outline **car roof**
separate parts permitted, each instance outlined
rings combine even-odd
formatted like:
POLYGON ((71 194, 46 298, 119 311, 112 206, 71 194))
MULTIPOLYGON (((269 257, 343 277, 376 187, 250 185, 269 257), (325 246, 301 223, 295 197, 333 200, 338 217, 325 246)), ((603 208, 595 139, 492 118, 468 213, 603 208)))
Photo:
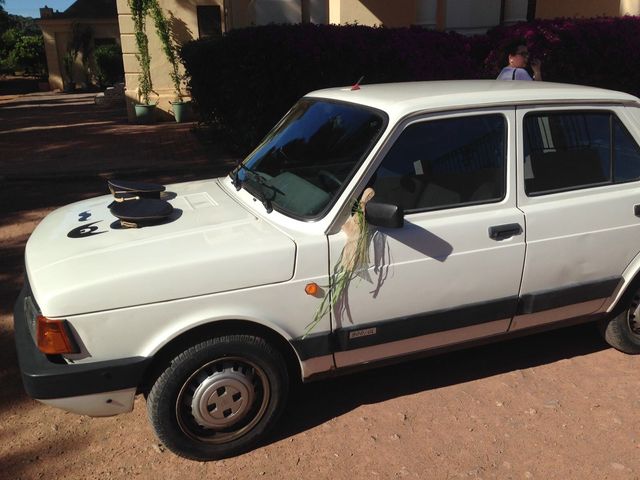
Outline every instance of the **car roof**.
POLYGON ((312 92, 306 96, 356 103, 382 110, 393 116, 403 116, 420 111, 434 111, 446 109, 473 108, 497 105, 519 105, 553 103, 632 103, 638 105, 640 100, 632 95, 621 92, 579 85, 531 81, 482 80, 452 80, 361 85, 355 91, 350 87, 329 88, 312 92))

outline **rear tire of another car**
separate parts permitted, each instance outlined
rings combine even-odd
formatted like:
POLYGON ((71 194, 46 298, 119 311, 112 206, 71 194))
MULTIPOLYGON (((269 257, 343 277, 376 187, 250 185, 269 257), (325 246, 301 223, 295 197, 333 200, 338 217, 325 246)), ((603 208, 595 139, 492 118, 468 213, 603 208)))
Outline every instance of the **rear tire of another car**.
POLYGON ((630 354, 636 354, 640 353, 640 290, 634 294, 629 304, 622 312, 615 316, 602 322, 600 326, 605 340, 608 344, 620 351, 630 354))
POLYGON ((250 335, 228 335, 210 339, 189 348, 172 359, 153 385, 147 397, 148 414, 157 436, 168 449, 183 457, 196 460, 215 460, 239 454, 251 449, 264 437, 277 421, 284 408, 288 392, 289 381, 286 365, 281 354, 262 338, 250 335))

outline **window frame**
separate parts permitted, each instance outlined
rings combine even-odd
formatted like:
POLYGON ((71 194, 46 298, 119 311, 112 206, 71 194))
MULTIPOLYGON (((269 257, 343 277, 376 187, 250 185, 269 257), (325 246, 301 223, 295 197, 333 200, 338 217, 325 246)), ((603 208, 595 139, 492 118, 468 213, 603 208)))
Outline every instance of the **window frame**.
POLYGON ((198 31, 198 39, 202 39, 217 38, 225 34, 224 23, 224 12, 222 6, 217 4, 204 4, 202 5, 196 5, 196 20, 198 31), (204 28, 202 28, 205 24, 205 18, 208 14, 204 12, 211 12, 217 10, 220 22, 220 32, 218 33, 207 34, 203 32, 204 28))
POLYGON ((615 120, 617 120, 624 130, 640 148, 640 144, 636 138, 631 132, 616 110, 610 107, 598 108, 586 106, 572 106, 570 108, 559 106, 556 108, 549 109, 548 107, 528 110, 523 116, 519 126, 521 134, 522 146, 518 148, 518 152, 521 156, 518 160, 518 168, 524 170, 526 131, 525 124, 528 117, 533 116, 537 117, 552 116, 589 114, 608 115, 609 119, 609 180, 607 181, 573 186, 569 187, 545 190, 534 192, 527 191, 526 180, 523 173, 521 184, 524 194, 528 198, 543 197, 549 195, 560 193, 571 192, 589 189, 636 182, 640 181, 640 177, 630 180, 615 182, 615 159, 614 128, 615 120))
POLYGON ((509 146, 510 140, 509 117, 504 109, 491 109, 483 110, 454 110, 446 112, 438 112, 428 116, 412 117, 398 123, 395 131, 389 136, 387 145, 379 153, 379 157, 372 167, 371 171, 366 175, 368 183, 382 165, 385 159, 396 143, 407 129, 415 125, 446 120, 486 116, 500 116, 503 121, 504 132, 503 143, 503 157, 502 194, 499 198, 488 200, 480 200, 448 205, 410 209, 404 211, 405 215, 412 215, 431 212, 438 212, 446 210, 456 210, 461 208, 482 205, 498 204, 505 201, 508 196, 509 186, 509 146))
MULTIPOLYGON (((265 138, 271 135, 273 131, 279 129, 281 125, 294 107, 299 101, 306 100, 317 102, 328 103, 358 108, 379 116, 382 121, 380 130, 376 136, 372 138, 367 148, 356 162, 341 186, 328 204, 320 211, 317 214, 309 216, 299 215, 282 208, 276 204, 272 205, 273 210, 291 219, 307 223, 317 222, 325 218, 338 202, 342 202, 342 197, 344 193, 349 187, 354 178, 357 176, 362 166, 372 153, 382 138, 386 135, 389 128, 390 120, 389 115, 384 111, 368 105, 323 97, 310 96, 300 98, 279 120, 264 136, 254 147, 254 148, 241 162, 242 165, 252 156, 254 152, 262 143, 265 138)), ((227 173, 227 177, 232 178, 234 173, 241 167, 237 166, 227 173)), ((255 192, 242 188, 255 199, 255 192)))
MULTIPOLYGON (((615 135, 613 121, 611 127, 612 141, 612 167, 611 165, 612 172, 612 176, 613 184, 618 185, 627 184, 629 183, 640 182, 640 176, 634 179, 622 181, 615 181, 615 149, 613 144, 614 134, 615 135)), ((633 140, 638 148, 640 148, 640 143, 625 124, 620 117, 616 115, 616 119, 617 119, 624 132, 633 140)))

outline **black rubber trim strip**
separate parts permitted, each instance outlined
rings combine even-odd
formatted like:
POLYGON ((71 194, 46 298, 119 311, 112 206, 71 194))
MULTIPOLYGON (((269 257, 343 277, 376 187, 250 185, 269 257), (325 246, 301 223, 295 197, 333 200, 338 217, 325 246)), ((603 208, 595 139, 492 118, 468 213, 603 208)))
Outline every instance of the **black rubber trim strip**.
POLYGON ((623 277, 613 277, 593 282, 575 285, 568 287, 523 295, 518 304, 517 315, 529 314, 580 303, 601 298, 606 298, 612 295, 623 281, 623 277))
POLYGON ((564 288, 524 295, 519 299, 515 297, 465 306, 460 308, 439 311, 416 316, 335 329, 334 333, 310 335, 304 339, 300 337, 292 341, 292 345, 302 360, 365 347, 471 326, 525 314, 529 314, 611 296, 623 281, 623 277, 614 277, 564 288), (375 329, 375 333, 350 338, 352 334, 365 333, 375 329))
POLYGON ((304 379, 304 383, 318 381, 368 370, 420 359, 465 349, 473 348, 522 337, 596 321, 607 318, 606 314, 602 313, 590 316, 581 316, 557 322, 480 338, 420 351, 414 352, 380 360, 376 360, 366 363, 348 366, 316 373, 304 379))
POLYGON ((420 315, 383 321, 336 329, 334 333, 329 333, 310 335, 305 338, 300 337, 291 341, 292 345, 302 360, 331 354, 335 352, 345 351, 397 341, 429 334, 437 333, 481 324, 503 319, 509 319, 514 316, 517 306, 517 296, 499 300, 469 305, 460 308, 443 310, 420 315), (367 335, 360 335, 367 332, 374 332, 367 335))
POLYGON ((291 344, 301 360, 307 360, 312 358, 330 355, 335 352, 334 343, 334 334, 330 332, 325 333, 311 334, 305 337, 301 337, 291 340, 291 344))
POLYGON ((15 341, 22 378, 25 390, 30 397, 38 399, 47 399, 62 398, 108 392, 112 391, 138 387, 145 371, 152 359, 144 357, 136 357, 107 361, 94 362, 89 364, 76 364, 56 363, 51 360, 37 348, 29 331, 24 311, 24 301, 31 291, 26 283, 15 304, 14 315, 15 341))

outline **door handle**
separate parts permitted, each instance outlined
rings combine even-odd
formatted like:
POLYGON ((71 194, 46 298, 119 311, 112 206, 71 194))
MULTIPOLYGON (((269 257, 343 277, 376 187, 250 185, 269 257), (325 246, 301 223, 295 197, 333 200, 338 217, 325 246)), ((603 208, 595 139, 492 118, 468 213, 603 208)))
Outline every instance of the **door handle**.
POLYGON ((636 204, 638 205, 634 205, 634 215, 640 217, 640 204, 636 204))
POLYGON ((522 229, 520 225, 516 223, 512 224, 507 224, 489 227, 489 234, 490 238, 497 241, 509 238, 513 236, 518 235, 522 233, 522 229))

